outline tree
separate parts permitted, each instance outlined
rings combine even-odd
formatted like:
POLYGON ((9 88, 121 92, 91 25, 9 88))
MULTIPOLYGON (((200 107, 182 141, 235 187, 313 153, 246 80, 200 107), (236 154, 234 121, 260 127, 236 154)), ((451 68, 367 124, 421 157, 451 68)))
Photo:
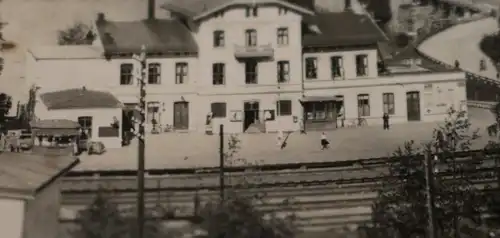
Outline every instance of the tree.
MULTIPOLYGON (((105 195, 105 191, 101 189, 96 196, 92 203, 85 209, 79 212, 77 218, 80 228, 73 232, 73 238, 134 238, 136 233, 136 227, 137 229, 135 214, 133 209, 126 211, 118 208, 116 204, 111 201, 110 197, 105 195)), ((162 225, 162 216, 153 216, 152 212, 148 211, 146 214, 147 219, 145 222, 145 237, 150 238, 167 238, 171 237, 169 232, 162 225)), ((157 212, 161 212, 163 211, 160 207, 157 212)))
POLYGON ((372 13, 374 18, 379 26, 383 29, 385 29, 386 24, 392 19, 392 12, 390 2, 390 0, 364 0, 363 3, 366 4, 366 8, 368 12, 372 13))
POLYGON ((5 127, 6 117, 8 115, 10 110, 12 106, 12 97, 4 93, 0 93, 0 129, 5 127))
POLYGON ((417 147, 413 141, 406 143, 393 154, 401 158, 398 162, 391 163, 389 167, 389 179, 383 182, 379 195, 374 204, 373 221, 376 227, 388 234, 399 237, 424 237, 427 232, 427 225, 428 215, 426 201, 426 186, 425 167, 423 157, 423 153, 441 152, 435 166, 442 171, 453 173, 453 179, 436 178, 434 186, 436 207, 435 214, 439 231, 444 237, 459 231, 459 221, 465 219, 479 222, 479 215, 484 201, 481 192, 472 185, 471 181, 474 177, 469 172, 475 169, 481 163, 480 158, 472 163, 458 162, 454 152, 470 150, 471 142, 478 138, 477 132, 470 129, 471 125, 467 119, 465 112, 460 112, 450 109, 443 126, 438 127, 433 134, 432 142, 425 144, 421 147, 417 147))
POLYGON ((92 29, 92 28, 85 24, 81 23, 76 23, 76 24, 64 30, 58 31, 58 41, 59 45, 91 45, 96 39, 96 35, 92 29))
MULTIPOLYGON (((223 200, 212 200, 202 206, 198 215, 200 219, 199 226, 205 233, 205 237, 210 238, 230 237, 233 238, 294 238, 297 232, 294 225, 296 218, 294 212, 279 217, 275 212, 265 212, 261 211, 257 208, 257 204, 266 203, 265 194, 260 194, 256 193, 245 196, 238 193, 238 190, 232 189, 227 189, 226 194, 223 200)), ((243 158, 238 158, 239 142, 237 137, 231 136, 228 143, 228 151, 225 155, 227 164, 242 163, 248 165, 250 164, 243 158)), ((228 176, 228 183, 237 185, 238 189, 251 188, 257 182, 244 177, 240 180, 235 180, 228 176)), ((284 208, 292 202, 290 198, 284 200, 282 204, 284 208)))
POLYGON ((479 47, 484 54, 494 63, 498 63, 500 59, 500 35, 498 34, 490 34, 492 35, 487 35, 482 38, 479 44, 479 47))

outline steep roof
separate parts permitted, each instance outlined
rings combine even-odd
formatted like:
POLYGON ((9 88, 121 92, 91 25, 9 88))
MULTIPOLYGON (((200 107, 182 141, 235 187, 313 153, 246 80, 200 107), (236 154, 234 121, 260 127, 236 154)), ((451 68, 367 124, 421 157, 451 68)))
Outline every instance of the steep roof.
POLYGON ((118 54, 139 53, 142 45, 145 45, 148 53, 170 54, 171 53, 198 53, 198 46, 192 34, 187 27, 178 21, 174 20, 163 20, 157 19, 155 20, 132 21, 126 22, 118 22, 106 21, 96 24, 106 54, 118 54))
POLYGON ((36 155, 20 153, 2 152, 0 155, 0 179, 0 191, 15 196, 23 196, 27 197, 32 196, 41 191, 56 179, 77 165, 79 162, 78 158, 74 157, 58 156, 36 155))
POLYGON ((97 108, 117 108, 121 107, 121 103, 115 96, 108 92, 94 91, 81 88, 83 89, 71 89, 41 94, 40 96, 44 104, 49 110, 56 109, 74 109, 97 108))
POLYGON ((315 33, 312 32, 304 35, 303 40, 303 47, 318 47, 341 46, 369 45, 378 43, 378 42, 387 40, 386 36, 369 16, 362 14, 357 14, 350 11, 345 11, 343 12, 337 12, 319 13, 315 16, 308 18, 307 21, 309 24, 317 26, 319 31, 315 33))
MULTIPOLYGON (((273 2, 269 0, 185 0, 181 1, 177 0, 171 0, 163 5, 162 6, 163 8, 171 11, 178 12, 190 17, 194 17, 203 13, 209 12, 215 9, 225 5, 240 4, 248 3, 249 4, 263 2, 273 2)), ((293 7, 298 7, 308 11, 314 11, 314 1, 308 0, 274 0, 274 2, 278 2, 289 4, 293 7)))

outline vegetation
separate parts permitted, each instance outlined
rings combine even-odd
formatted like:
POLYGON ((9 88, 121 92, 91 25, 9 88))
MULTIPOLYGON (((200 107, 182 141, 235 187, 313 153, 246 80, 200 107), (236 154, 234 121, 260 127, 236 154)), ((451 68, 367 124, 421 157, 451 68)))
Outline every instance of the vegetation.
POLYGON ((428 213, 427 206, 425 166, 422 154, 438 152, 442 153, 435 163, 436 168, 454 173, 452 179, 436 179, 434 184, 437 226, 441 237, 448 237, 456 232, 460 233, 459 222, 463 220, 472 221, 476 224, 480 222, 479 215, 483 208, 484 198, 479 190, 471 184, 471 180, 475 178, 465 172, 476 169, 481 163, 481 156, 473 163, 458 163, 453 152, 470 150, 471 142, 478 138, 477 131, 473 131, 465 113, 450 109, 448 117, 443 126, 435 129, 433 142, 419 147, 415 146, 414 142, 408 142, 395 152, 394 156, 402 156, 400 161, 390 165, 389 174, 391 178, 384 182, 374 206, 373 220, 376 227, 388 237, 425 237, 428 225, 428 213))
POLYGON ((0 128, 4 128, 6 120, 6 116, 7 116, 9 112, 12 107, 12 97, 4 93, 0 93, 0 128))
POLYGON ((81 23, 76 23, 76 24, 64 30, 58 31, 58 41, 59 45, 91 45, 95 41, 97 36, 94 32, 91 27, 85 24, 81 23))
POLYGON ((373 16, 379 26, 383 29, 385 29, 386 24, 392 19, 392 12, 390 0, 359 0, 360 3, 367 6, 366 7, 367 11, 373 14, 373 16))
POLYGON ((500 34, 490 34, 492 35, 487 35, 482 38, 479 44, 479 46, 481 50, 493 63, 497 64, 500 60, 500 34))

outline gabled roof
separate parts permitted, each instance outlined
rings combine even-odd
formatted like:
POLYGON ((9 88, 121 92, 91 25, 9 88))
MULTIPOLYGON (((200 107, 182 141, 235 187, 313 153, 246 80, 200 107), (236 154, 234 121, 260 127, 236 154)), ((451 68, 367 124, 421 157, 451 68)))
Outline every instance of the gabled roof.
POLYGON ((352 46, 361 45, 374 45, 381 41, 385 41, 388 39, 385 35, 370 17, 364 14, 357 14, 350 11, 346 11, 340 12, 319 13, 315 16, 308 18, 307 21, 310 25, 316 25, 319 31, 316 33, 309 33, 304 35, 303 40, 303 46, 306 47, 352 46))
POLYGON ((174 20, 163 20, 158 19, 154 20, 150 20, 123 22, 118 22, 106 21, 97 23, 97 28, 106 54, 110 55, 117 54, 121 54, 140 53, 142 45, 145 45, 148 53, 159 54, 194 53, 198 53, 198 46, 192 34, 187 27, 178 21, 174 20))
POLYGON ((74 167, 79 163, 78 159, 74 157, 59 156, 37 155, 20 153, 2 152, 0 155, 0 179, 0 190, 3 195, 15 197, 26 198, 32 197, 49 185, 56 179, 62 176, 68 171, 74 167))
POLYGON ((71 89, 41 94, 40 96, 44 104, 49 110, 58 109, 77 109, 100 108, 121 108, 121 103, 115 96, 108 92, 94 91, 81 88, 83 89, 71 89))
POLYGON ((162 8, 172 11, 181 13, 187 16, 191 17, 195 20, 205 17, 213 13, 235 5, 248 4, 276 4, 284 6, 301 13, 310 15, 314 14, 314 1, 308 0, 185 0, 181 1, 175 0, 171 0, 163 5, 162 4, 162 8))

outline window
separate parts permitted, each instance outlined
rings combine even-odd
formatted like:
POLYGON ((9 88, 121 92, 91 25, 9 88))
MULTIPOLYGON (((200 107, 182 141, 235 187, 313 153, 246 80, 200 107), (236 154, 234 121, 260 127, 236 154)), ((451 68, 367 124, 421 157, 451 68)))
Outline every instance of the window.
POLYGON ((211 111, 213 115, 211 116, 214 118, 225 118, 226 116, 227 111, 226 107, 226 103, 222 102, 216 102, 211 104, 211 111))
POLYGON ((214 13, 214 18, 222 18, 224 15, 224 11, 221 11, 214 13))
POLYGON ((370 110, 369 99, 369 95, 367 94, 359 94, 357 98, 358 102, 358 115, 359 117, 370 116, 370 110))
POLYGON ((277 41, 278 45, 288 45, 289 43, 289 41, 288 28, 278 28, 277 33, 277 41))
POLYGON ((156 123, 159 123, 159 113, 160 103, 158 102, 149 102, 148 101, 147 106, 146 123, 152 123, 153 119, 157 120, 156 121, 156 123))
POLYGON ((279 8, 278 9, 278 14, 281 15, 286 15, 288 11, 288 9, 286 8, 281 7, 279 8))
POLYGON ((258 15, 258 10, 257 6, 249 6, 247 7, 246 8, 246 16, 247 18, 252 17, 257 17, 258 15))
POLYGON ((184 62, 179 62, 181 63, 176 63, 175 68, 176 68, 175 77, 176 75, 175 82, 177 84, 182 84, 186 83, 188 75, 188 64, 184 62))
POLYGON ((89 138, 92 136, 92 124, 93 118, 90 116, 81 116, 83 117, 78 117, 78 119, 77 119, 83 133, 89 138))
POLYGON ((247 46, 256 46, 257 44, 257 33, 255 29, 249 29, 245 31, 246 45, 247 46))
POLYGON ((213 46, 216 47, 224 47, 225 43, 225 35, 224 31, 220 30, 216 30, 218 31, 214 31, 213 36, 213 46))
POLYGON ((277 63, 278 81, 280 83, 289 81, 289 61, 278 61, 277 63))
POLYGON ((257 84, 258 80, 258 63, 255 61, 250 60, 250 61, 245 62, 245 83, 248 84, 257 84))
POLYGON ((224 85, 225 83, 225 64, 223 63, 216 63, 214 64, 213 65, 213 85, 224 85))
POLYGON ((343 73, 343 58, 340 56, 334 56, 330 58, 331 62, 331 73, 332 79, 338 78, 342 77, 343 73))
POLYGON ((395 113, 395 108, 394 93, 383 93, 383 109, 384 113, 386 113, 390 115, 394 115, 395 113))
POLYGON ((277 103, 277 115, 280 116, 288 116, 292 115, 292 101, 290 100, 279 100, 277 103))
POLYGON ((361 76, 367 76, 368 72, 368 59, 367 55, 356 55, 356 72, 358 77, 361 76))
POLYGON ((317 77, 317 58, 315 57, 309 57, 305 59, 306 75, 306 79, 316 79, 317 77))
POLYGON ((152 63, 148 65, 148 84, 160 84, 161 82, 161 67, 159 63, 152 63))
POLYGON ((133 64, 128 64, 121 64, 120 67, 120 85, 131 85, 133 81, 133 64))

